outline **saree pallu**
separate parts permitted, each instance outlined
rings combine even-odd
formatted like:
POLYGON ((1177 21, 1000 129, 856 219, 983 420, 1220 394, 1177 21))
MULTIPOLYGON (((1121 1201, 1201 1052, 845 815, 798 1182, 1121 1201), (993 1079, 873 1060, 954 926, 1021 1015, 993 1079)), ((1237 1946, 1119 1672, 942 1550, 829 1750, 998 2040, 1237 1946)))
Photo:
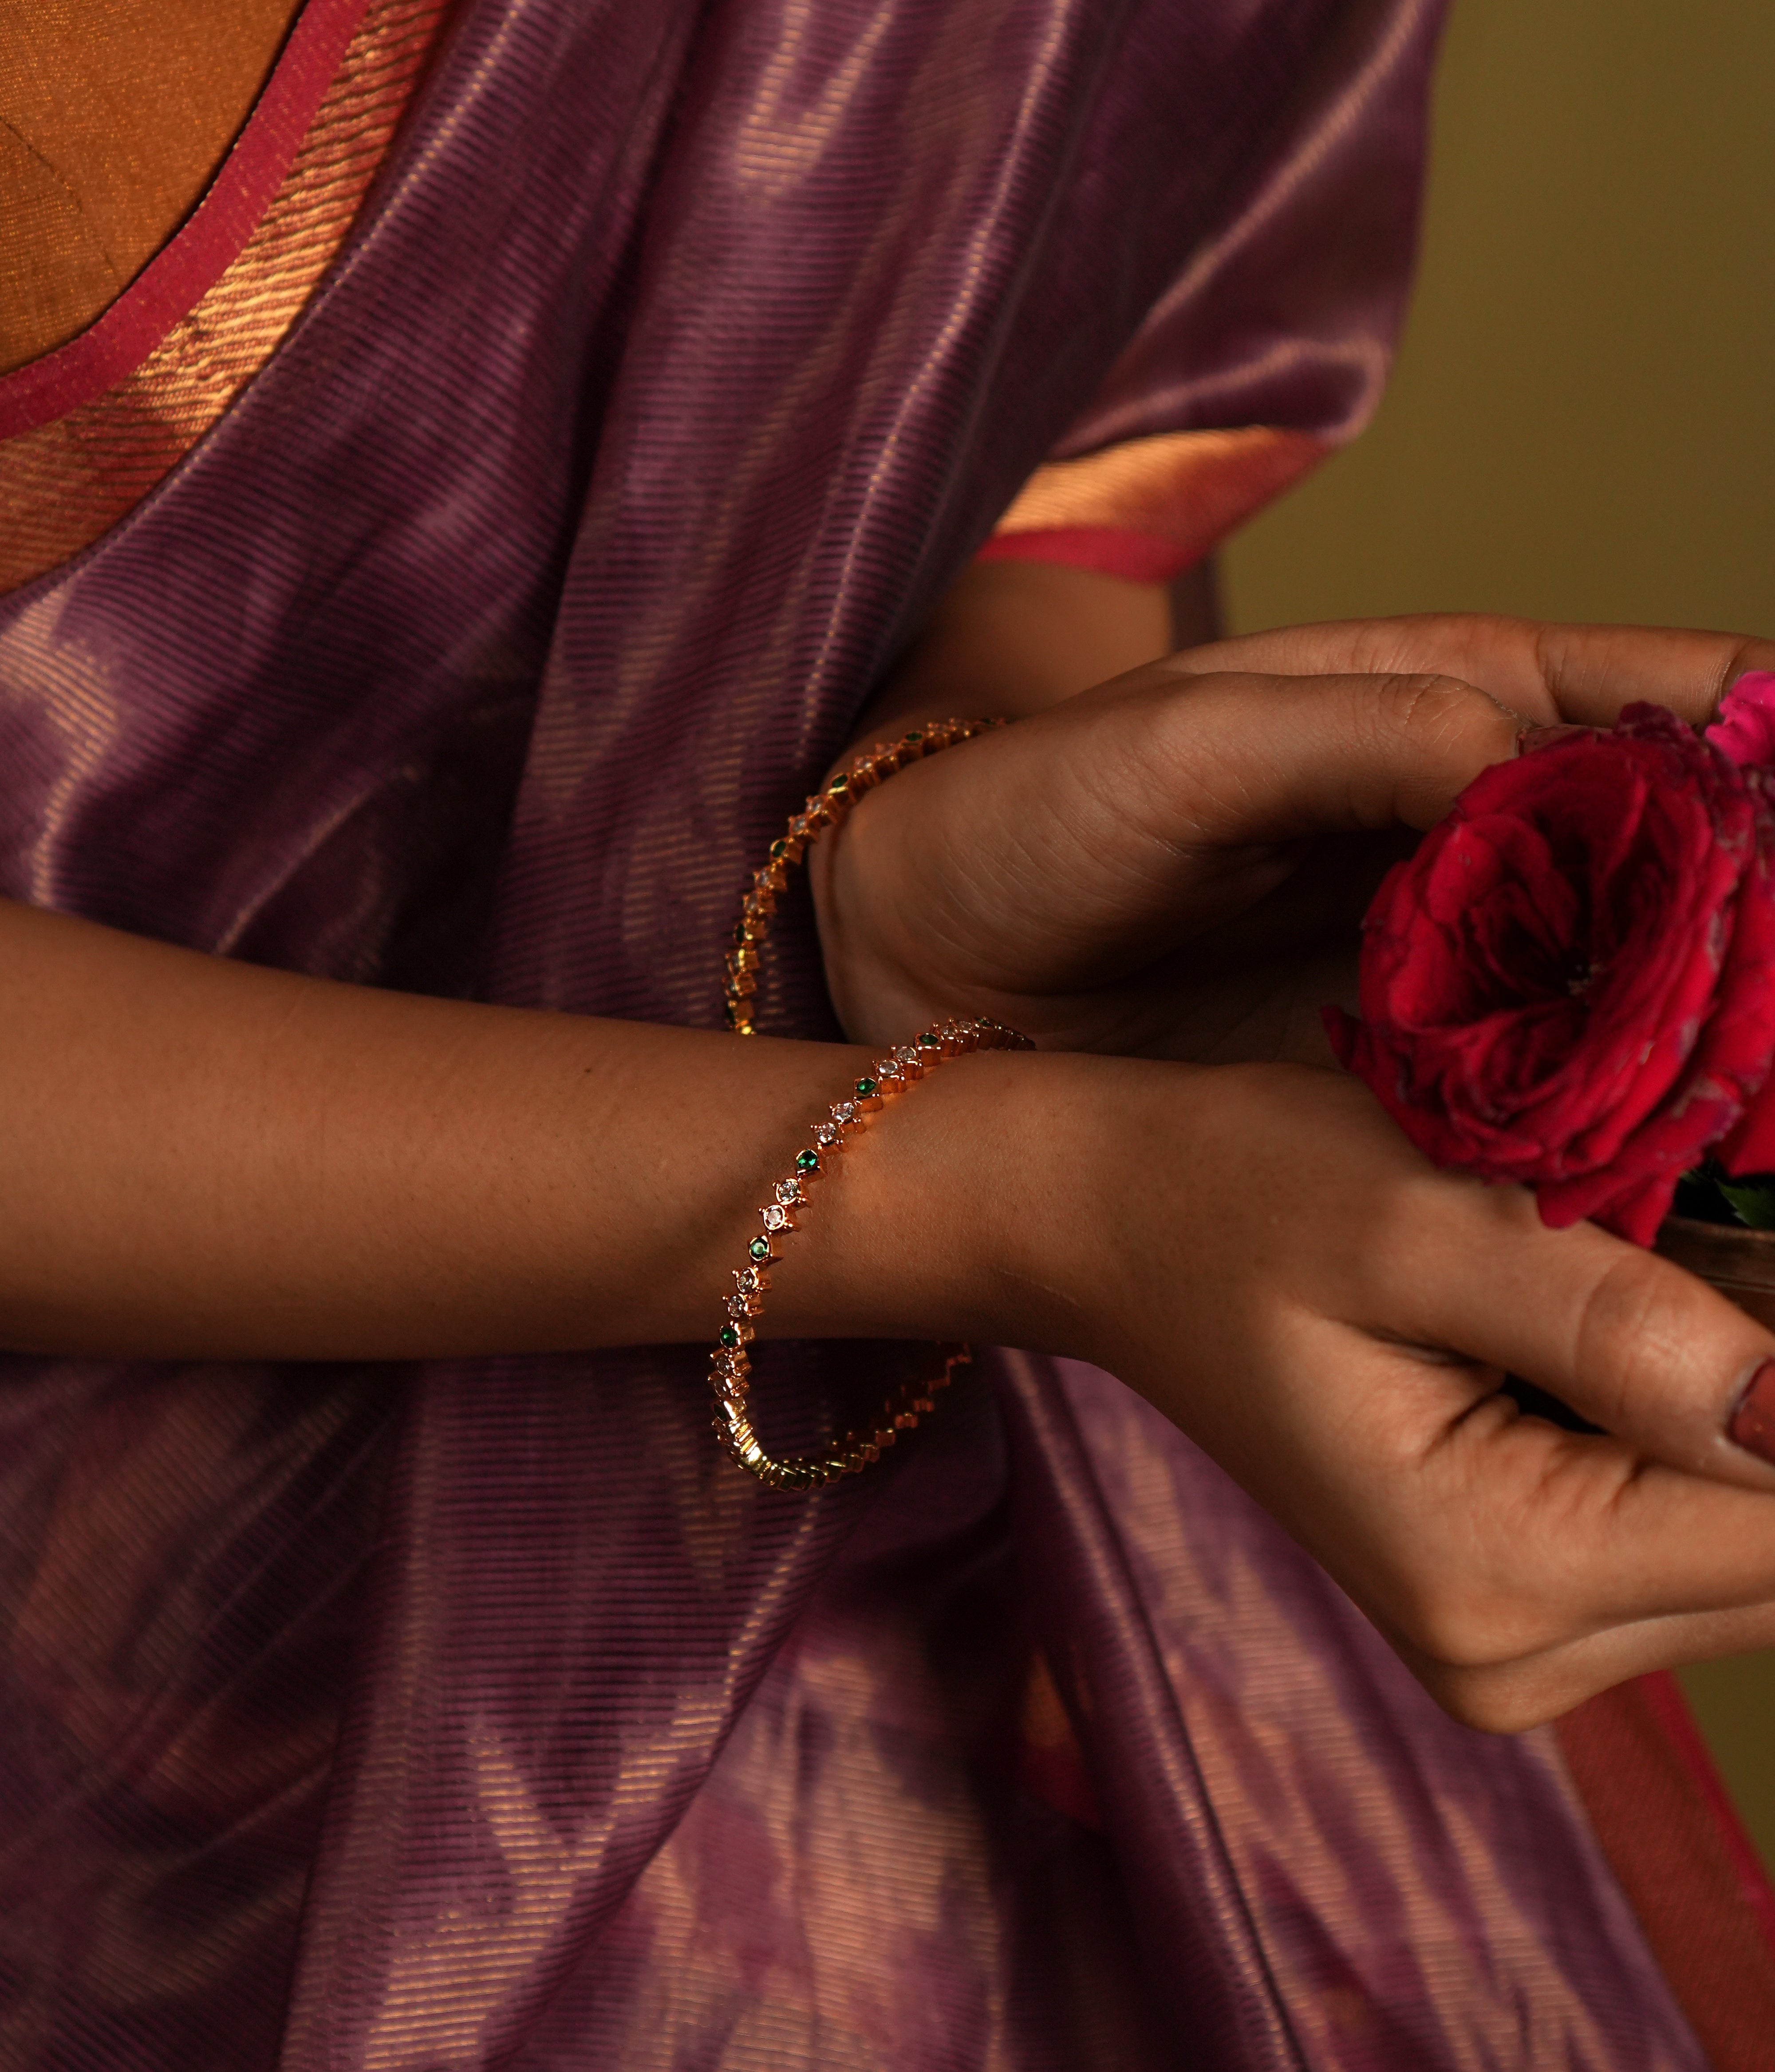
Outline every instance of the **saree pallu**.
MULTIPOLYGON (((386 1369, 0 1363, 0 2059, 64 2072, 491 2072, 495 2068, 1439 2068, 1547 2066, 1697 2072, 1703 2060, 1601 1855, 1551 1736, 1488 1740, 1441 1716, 1331 1584, 1185 1439, 1091 1370, 998 1355, 889 1466, 810 1498, 763 1492, 721 1462, 708 1433, 700 1352, 672 1348, 386 1369)), ((1012 505, 1010 537, 1101 530, 1095 457, 1148 473, 1126 527, 1181 561, 1373 407, 1398 320, 1413 236, 1436 6, 1425 0, 469 0, 344 249, 267 365, 167 477, 92 548, 0 602, 0 890, 201 949, 352 980, 610 1016, 715 1026, 721 956, 743 877, 952 577, 1012 505), (1212 483, 1190 524, 1160 517, 1164 480, 1212 483)), ((786 1445, 839 1417, 882 1352, 837 1346, 783 1355, 763 1412, 786 1445)), ((832 1034, 810 930, 787 928, 766 1026, 832 1034)))

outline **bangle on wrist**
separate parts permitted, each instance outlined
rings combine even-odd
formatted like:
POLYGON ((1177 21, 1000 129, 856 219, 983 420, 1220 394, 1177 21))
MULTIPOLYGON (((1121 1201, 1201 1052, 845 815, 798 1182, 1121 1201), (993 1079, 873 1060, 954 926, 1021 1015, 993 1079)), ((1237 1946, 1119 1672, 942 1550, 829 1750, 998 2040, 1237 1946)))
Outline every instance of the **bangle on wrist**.
MULTIPOLYGON (((980 1050, 1033 1049, 1031 1039, 988 1019, 950 1019, 879 1059, 811 1130, 811 1137, 759 1213, 763 1231, 751 1239, 710 1362, 715 1432, 730 1457, 772 1488, 809 1490, 861 1470, 935 1408, 935 1397, 972 1355, 966 1345, 939 1346, 940 1368, 928 1379, 907 1384, 885 1401, 876 1417, 812 1455, 775 1458, 764 1451, 750 1416, 750 1344, 770 1284, 767 1269, 779 1262, 779 1242, 798 1229, 811 1184, 832 1173, 848 1140, 863 1132, 884 1106, 949 1059, 980 1050)), ((853 759, 794 816, 746 895, 727 961, 726 1010, 729 1025, 738 1036, 756 1034, 751 1007, 770 918, 791 870, 821 833, 840 824, 860 796, 910 763, 1001 725, 1003 722, 947 720, 921 729, 853 759)))
POLYGON ((934 1408, 935 1395, 947 1386, 954 1369, 972 1358, 966 1345, 939 1346, 940 1369, 928 1379, 908 1384, 888 1400, 873 1421, 851 1432, 814 1455, 776 1459, 766 1453, 750 1418, 750 1343, 770 1285, 768 1269, 781 1260, 777 1247, 788 1234, 799 1231, 811 1185, 836 1171, 840 1154, 886 1104, 947 1059, 976 1050, 1033 1047, 1027 1038, 993 1022, 976 1019, 947 1023, 888 1054, 858 1079, 850 1096, 832 1106, 759 1212, 763 1229, 747 1246, 747 1264, 734 1271, 736 1293, 726 1301, 728 1317, 710 1359, 716 1432, 730 1457, 773 1488, 809 1489, 860 1470, 934 1408))

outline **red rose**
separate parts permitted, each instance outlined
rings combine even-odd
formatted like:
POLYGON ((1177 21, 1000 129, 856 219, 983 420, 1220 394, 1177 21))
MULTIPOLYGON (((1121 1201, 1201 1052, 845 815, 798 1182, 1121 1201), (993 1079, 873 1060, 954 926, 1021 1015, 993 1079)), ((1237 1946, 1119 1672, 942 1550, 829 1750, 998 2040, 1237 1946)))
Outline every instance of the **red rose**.
POLYGON ((1408 861, 1388 874, 1366 915, 1360 981, 1361 1022, 1328 1009, 1327 1026, 1340 1059, 1363 1077, 1414 1143, 1436 1164, 1536 1187, 1543 1221, 1561 1227, 1588 1216, 1637 1243, 1650 1244, 1682 1172, 1733 1126, 1769 1075, 1775 1050, 1775 815, 1763 773, 1743 770, 1661 708, 1630 706, 1612 731, 1572 733, 1483 773, 1408 861))

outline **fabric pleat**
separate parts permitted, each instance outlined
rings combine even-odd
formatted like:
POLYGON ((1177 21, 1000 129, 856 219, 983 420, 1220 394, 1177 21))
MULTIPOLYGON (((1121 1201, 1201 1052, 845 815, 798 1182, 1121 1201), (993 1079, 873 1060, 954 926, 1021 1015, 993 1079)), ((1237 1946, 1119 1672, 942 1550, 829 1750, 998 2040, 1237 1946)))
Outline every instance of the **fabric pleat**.
MULTIPOLYGON (((972 1383, 883 1474, 807 1498, 763 1492, 721 1462, 708 1433, 699 1355, 672 1349, 372 1370, 0 1363, 0 2056, 67 2072, 509 2072, 509 2068, 1256 2068, 1701 2067, 1548 1741, 1469 1736, 1432 1711, 1322 1576, 1108 1378, 1020 1359, 972 1383), (1031 1794, 1017 1723, 1050 1674, 1091 1770, 1067 1810, 1031 1794)), ((1399 317, 1415 224, 1434 0, 470 0, 450 23, 367 208, 273 356, 161 483, 81 556, 0 599, 0 892, 178 943, 355 982, 717 1027, 722 953, 746 873, 951 581, 1037 467, 1124 441, 1256 426, 1335 443, 1371 408, 1399 317)), ((877 1393, 894 1347, 783 1350, 760 1380, 769 1428, 792 1446, 877 1393)), ((833 1030, 810 929, 789 913, 765 1026, 815 1038, 833 1030)))

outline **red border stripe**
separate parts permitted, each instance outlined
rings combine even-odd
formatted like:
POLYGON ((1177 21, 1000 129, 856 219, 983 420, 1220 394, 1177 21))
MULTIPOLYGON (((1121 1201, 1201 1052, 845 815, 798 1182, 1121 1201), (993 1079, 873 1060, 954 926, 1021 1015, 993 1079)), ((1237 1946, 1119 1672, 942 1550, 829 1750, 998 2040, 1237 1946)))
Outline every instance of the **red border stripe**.
POLYGON ((240 253, 277 191, 368 8, 369 0, 308 0, 251 114, 208 190, 179 231, 95 322, 68 343, 0 377, 0 439, 35 429, 98 397, 137 367, 217 281, 240 253))
MULTIPOLYGON (((1710 1810, 1736 1872, 1741 1897, 1754 1914, 1772 1952, 1775 1954, 1775 1887, 1728 1794, 1686 1698, 1674 1676, 1666 1671, 1643 1675, 1638 1681, 1648 1705, 1710 1810)), ((1771 2040, 1772 2058, 1775 2058, 1775 2039, 1771 2040)))
POLYGON ((979 551, 980 560, 1030 560, 1079 567, 1136 582, 1167 582, 1202 558, 1202 550, 1180 548, 1175 542, 1154 534, 1125 528, 1083 526, 1035 529, 993 535, 979 551))

